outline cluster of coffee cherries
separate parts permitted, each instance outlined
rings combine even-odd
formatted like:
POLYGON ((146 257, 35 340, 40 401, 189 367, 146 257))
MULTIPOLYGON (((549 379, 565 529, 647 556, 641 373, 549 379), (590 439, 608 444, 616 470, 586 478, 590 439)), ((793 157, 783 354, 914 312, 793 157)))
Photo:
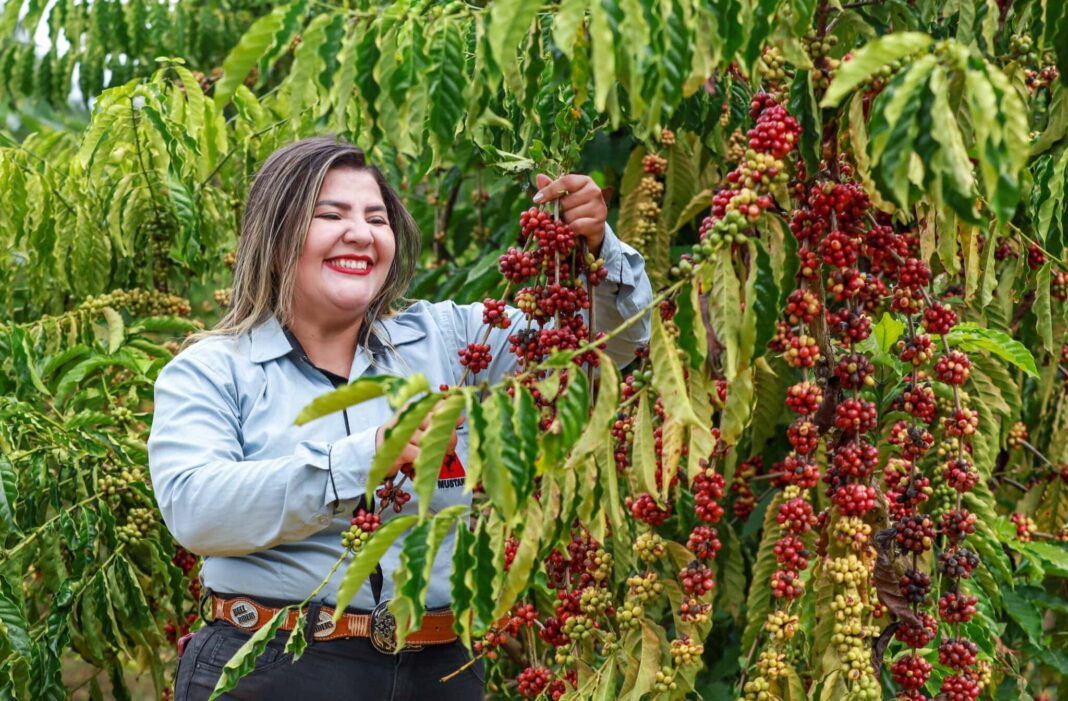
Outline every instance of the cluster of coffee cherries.
POLYGON ((645 251, 652 237, 656 233, 662 208, 668 164, 668 160, 665 154, 668 149, 675 144, 676 136, 672 131, 665 129, 660 134, 659 144, 662 148, 651 151, 642 157, 642 166, 643 175, 637 186, 641 195, 637 207, 638 218, 634 233, 629 243, 640 251, 645 251))
POLYGON ((360 506, 356 508, 351 519, 350 526, 342 535, 342 546, 356 553, 368 540, 371 536, 381 525, 380 516, 360 506))
MULTIPOLYGON (((554 351, 575 349, 590 340, 590 332, 583 315, 591 303, 583 277, 592 287, 600 284, 608 274, 603 261, 582 250, 577 237, 568 225, 543 209, 533 207, 520 214, 519 247, 512 247, 499 258, 499 270, 508 282, 508 289, 517 286, 513 301, 525 318, 524 328, 515 330, 509 338, 510 348, 524 368, 541 361, 554 351)), ((507 314, 504 300, 488 298, 483 302, 483 319, 488 331, 492 328, 509 329, 513 319, 507 314)), ((474 372, 487 368, 491 358, 485 341, 471 344, 460 352, 461 362, 474 372)), ((584 354, 576 360, 581 364, 595 363, 595 354, 584 354)))
POLYGON ((197 557, 180 546, 176 546, 175 554, 172 558, 172 563, 181 570, 182 576, 189 581, 187 589, 189 595, 186 599, 182 609, 178 611, 176 621, 169 621, 162 627, 169 642, 176 645, 179 638, 189 633, 192 625, 198 620, 198 608, 201 592, 200 584, 197 572, 199 561, 197 557))
POLYGON ((703 219, 699 229, 699 241, 693 247, 692 251, 670 270, 673 277, 690 275, 694 264, 698 264, 711 255, 724 243, 744 243, 752 226, 764 212, 775 206, 774 194, 778 191, 784 195, 789 176, 785 161, 796 148, 801 131, 798 122, 768 93, 758 93, 751 98, 750 115, 756 122, 746 135, 747 141, 744 157, 726 176, 726 185, 714 194, 710 214, 703 219))
POLYGON ((134 317, 161 316, 165 315, 178 316, 187 316, 193 311, 187 299, 167 293, 136 288, 128 290, 118 289, 102 295, 88 297, 79 305, 78 309, 93 312, 109 307, 119 310, 125 310, 134 317))

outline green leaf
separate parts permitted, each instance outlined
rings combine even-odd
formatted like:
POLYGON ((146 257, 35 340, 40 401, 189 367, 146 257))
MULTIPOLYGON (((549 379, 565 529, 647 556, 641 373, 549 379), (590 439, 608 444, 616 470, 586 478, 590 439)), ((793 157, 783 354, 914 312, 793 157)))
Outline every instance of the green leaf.
POLYGON ((758 241, 754 241, 751 249, 753 262, 746 285, 746 308, 743 314, 743 326, 752 325, 755 329, 754 340, 750 347, 753 358, 760 354, 775 333, 778 310, 779 291, 769 257, 763 245, 758 241))
POLYGON ((650 356, 653 366, 653 386, 661 396, 664 404, 665 411, 687 425, 697 427, 699 423, 691 405, 687 392, 683 368, 673 338, 669 336, 658 313, 653 312, 652 316, 652 331, 650 345, 650 356))
POLYGON ((765 513, 763 533, 753 566, 746 606, 746 625, 743 632, 741 650, 749 650, 762 631, 767 615, 770 611, 772 598, 770 585, 771 577, 777 567, 777 559, 774 551, 776 543, 783 532, 782 526, 776 522, 776 518, 782 497, 777 493, 770 503, 765 513))
POLYGON ((768 440, 776 434, 776 428, 783 410, 788 387, 791 383, 790 378, 780 365, 778 374, 769 364, 765 356, 760 356, 755 363, 754 389, 755 401, 752 423, 753 427, 750 439, 753 452, 760 453, 768 440))
POLYGON ((518 457, 518 450, 514 443, 514 431, 512 419, 511 405, 506 395, 498 392, 490 395, 482 403, 479 411, 468 411, 472 434, 478 432, 482 480, 487 495, 504 520, 511 522, 516 516, 518 504, 518 494, 512 474, 516 470, 523 472, 523 466, 514 464, 518 457), (505 447, 509 440, 513 441, 510 449, 505 447), (501 435, 506 430, 508 437, 501 435))
POLYGON ((945 337, 948 343, 965 351, 973 351, 984 350, 990 352, 1007 361, 1034 377, 1038 377, 1038 371, 1033 357, 1026 347, 1003 332, 980 327, 975 322, 967 322, 956 325, 945 337))
POLYGON ((523 527, 515 557, 505 577, 493 615, 494 619, 499 620, 513 607, 527 588, 540 548, 543 529, 545 524, 541 509, 537 500, 532 499, 527 501, 527 507, 522 520, 523 527))
POLYGON ((713 189, 705 189, 694 194, 686 204, 682 207, 668 233, 673 235, 702 212, 709 209, 711 206, 714 195, 713 189))
POLYGON ((836 69, 833 80, 819 106, 826 108, 837 107, 844 97, 850 93, 867 78, 884 66, 894 61, 927 50, 934 41, 932 37, 919 32, 897 32, 872 40, 859 49, 852 52, 852 58, 848 61, 844 62, 836 69))
POLYGON ((790 89, 789 110, 797 118, 802 130, 798 147, 808 173, 818 172, 822 140, 822 130, 820 110, 816 103, 810 71, 798 70, 790 89))
POLYGON ((890 354, 901 336, 905 329, 905 324, 888 313, 884 312, 882 317, 873 330, 873 335, 879 348, 883 353, 890 354))
POLYGON ((1030 643, 1036 647, 1042 647, 1042 613, 1034 604, 1033 600, 1025 597, 1013 590, 1004 590, 1001 595, 1004 609, 1014 621, 1018 623, 1027 636, 1030 643))
POLYGON ((457 504, 444 509, 431 520, 423 522, 414 528, 405 540, 400 556, 398 568, 394 572, 395 597, 390 604, 390 610, 396 618, 398 647, 403 647, 408 634, 418 629, 425 613, 426 595, 436 555, 443 541, 456 522, 470 508, 465 504, 457 504))
POLYGON ((292 18, 304 14, 305 9, 303 0, 299 2, 291 3, 276 7, 271 13, 261 17, 252 24, 223 61, 223 76, 214 86, 214 101, 216 106, 220 108, 229 102, 235 91, 243 82, 253 67, 266 55, 273 46, 287 45, 291 38, 292 18))
POLYGON ((473 578, 475 595, 473 603, 476 616, 473 631, 476 635, 481 635, 497 622, 492 616, 496 597, 495 581, 499 565, 493 551, 487 518, 479 520, 479 527, 475 537, 473 578))
POLYGON ((429 428, 423 434, 419 443, 419 456, 414 464, 415 476, 414 491, 419 503, 419 517, 421 521, 426 518, 449 443, 456 428, 456 424, 466 400, 462 394, 453 394, 445 399, 432 411, 429 428))
POLYGON ((913 64, 890 83, 873 103, 870 125, 871 140, 869 147, 872 164, 872 176, 880 191, 901 207, 907 207, 910 202, 910 168, 917 138, 920 134, 919 118, 925 95, 929 94, 926 87, 927 81, 938 61, 932 56, 927 56, 913 64))
POLYGON ((271 619, 268 623, 254 633, 225 665, 209 700, 213 701, 236 687, 240 679, 252 672, 255 666, 255 661, 265 650, 269 641, 273 638, 294 606, 287 606, 280 609, 271 619))
POLYGON ((114 353, 122 344, 125 339, 125 325, 122 316, 111 307, 104 307, 101 311, 106 320, 108 329, 108 353, 114 353))
POLYGON ((520 67, 517 57, 520 46, 524 43, 538 12, 543 4, 542 0, 505 0, 501 2, 496 2, 490 7, 488 37, 489 44, 494 61, 501 68, 505 81, 512 93, 518 96, 523 95, 524 89, 520 67))
POLYGON ((602 0, 590 0, 590 22, 589 31, 591 39, 591 58, 593 62, 594 86, 594 105, 598 112, 604 112, 617 81, 615 58, 615 38, 602 0))
POLYGON ((441 148, 453 148, 453 135, 462 118, 465 107, 464 91, 466 79, 465 72, 465 42, 457 22, 443 22, 434 38, 431 51, 431 66, 428 75, 428 92, 430 100, 429 120, 431 130, 438 139, 441 148))
POLYGON ((640 397, 634 413, 634 421, 633 466, 641 490, 656 496, 659 491, 656 486, 655 476, 657 465, 655 450, 654 435, 649 404, 649 396, 648 392, 643 392, 640 397))
POLYGON ((311 421, 347 408, 371 399, 385 395, 401 382, 400 378, 385 376, 363 378, 316 398, 302 410, 295 420, 295 425, 303 425, 311 421))
POLYGON ((708 352, 708 343, 707 332, 701 312, 700 294, 697 287, 691 284, 686 284, 679 292, 675 299, 678 306, 678 310, 674 319, 680 331, 678 342, 679 347, 687 353, 690 369, 699 369, 703 365, 708 352))
POLYGON ((1037 329, 1044 348, 1051 353, 1058 350, 1055 346, 1053 336, 1052 310, 1050 289, 1051 279, 1051 263, 1047 262, 1036 272, 1035 287, 1035 295, 1034 308, 1037 320, 1037 329))
POLYGON ((453 628, 459 636, 465 647, 470 648, 471 642, 471 618, 474 594, 472 582, 475 565, 473 550, 475 538, 466 520, 460 519, 457 524, 456 543, 452 561, 453 567, 450 574, 451 594, 451 603, 455 616, 453 628))
POLYGON ((384 479, 424 419, 441 399, 441 394, 431 394, 407 406, 399 412, 397 423, 384 432, 382 444, 374 455, 367 483, 372 489, 384 479))
POLYGON ((418 519, 415 515, 402 515, 389 520, 382 524, 360 548, 347 568, 338 589, 336 607, 334 617, 335 622, 339 620, 354 597, 368 577, 376 568, 387 551, 402 534, 417 523, 418 519))
MULTIPOLYGON (((1029 543, 1021 544, 1020 547, 1025 547, 1036 555, 1046 563, 1060 572, 1060 577, 1068 576, 1068 550, 1056 544, 1037 541, 1029 543)), ((1068 611, 1061 611, 1067 614, 1068 611)))
POLYGON ((570 61, 573 57, 577 38, 582 25, 583 18, 590 0, 563 0, 558 6, 553 17, 552 34, 555 45, 570 61))

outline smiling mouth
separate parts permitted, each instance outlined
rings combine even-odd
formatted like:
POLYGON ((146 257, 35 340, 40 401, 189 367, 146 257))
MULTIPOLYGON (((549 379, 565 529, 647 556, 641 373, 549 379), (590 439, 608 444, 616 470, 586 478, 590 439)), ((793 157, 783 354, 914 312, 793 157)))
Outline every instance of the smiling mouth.
POLYGON ((324 264, 331 269, 344 274, 357 275, 364 275, 369 273, 372 267, 371 261, 364 259, 337 258, 324 261, 324 264))

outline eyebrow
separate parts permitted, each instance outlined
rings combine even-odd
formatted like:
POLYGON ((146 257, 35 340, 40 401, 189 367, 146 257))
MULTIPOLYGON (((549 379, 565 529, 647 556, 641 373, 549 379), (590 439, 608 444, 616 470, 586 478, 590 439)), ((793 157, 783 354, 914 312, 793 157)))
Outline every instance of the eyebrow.
MULTIPOLYGON (((333 200, 320 200, 315 203, 315 208, 328 206, 337 208, 346 211, 350 211, 353 207, 348 203, 343 201, 333 200)), ((387 212, 386 207, 382 205, 370 205, 365 209, 365 213, 387 212)))

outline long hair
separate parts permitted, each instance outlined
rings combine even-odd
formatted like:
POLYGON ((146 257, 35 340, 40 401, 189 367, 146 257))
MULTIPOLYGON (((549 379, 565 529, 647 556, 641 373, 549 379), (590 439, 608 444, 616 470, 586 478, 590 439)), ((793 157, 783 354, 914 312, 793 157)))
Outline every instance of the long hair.
POLYGON ((417 225, 399 197, 377 167, 368 163, 362 150, 333 137, 310 137, 280 148, 269 157, 255 177, 246 202, 233 275, 231 304, 228 311, 213 329, 190 337, 190 343, 213 335, 240 335, 274 316, 283 325, 291 325, 297 266, 320 189, 328 171, 335 168, 350 168, 371 174, 380 188, 396 244, 396 251, 383 287, 372 300, 364 317, 365 340, 370 338, 376 321, 393 315, 414 274, 419 254, 421 237, 417 225))

